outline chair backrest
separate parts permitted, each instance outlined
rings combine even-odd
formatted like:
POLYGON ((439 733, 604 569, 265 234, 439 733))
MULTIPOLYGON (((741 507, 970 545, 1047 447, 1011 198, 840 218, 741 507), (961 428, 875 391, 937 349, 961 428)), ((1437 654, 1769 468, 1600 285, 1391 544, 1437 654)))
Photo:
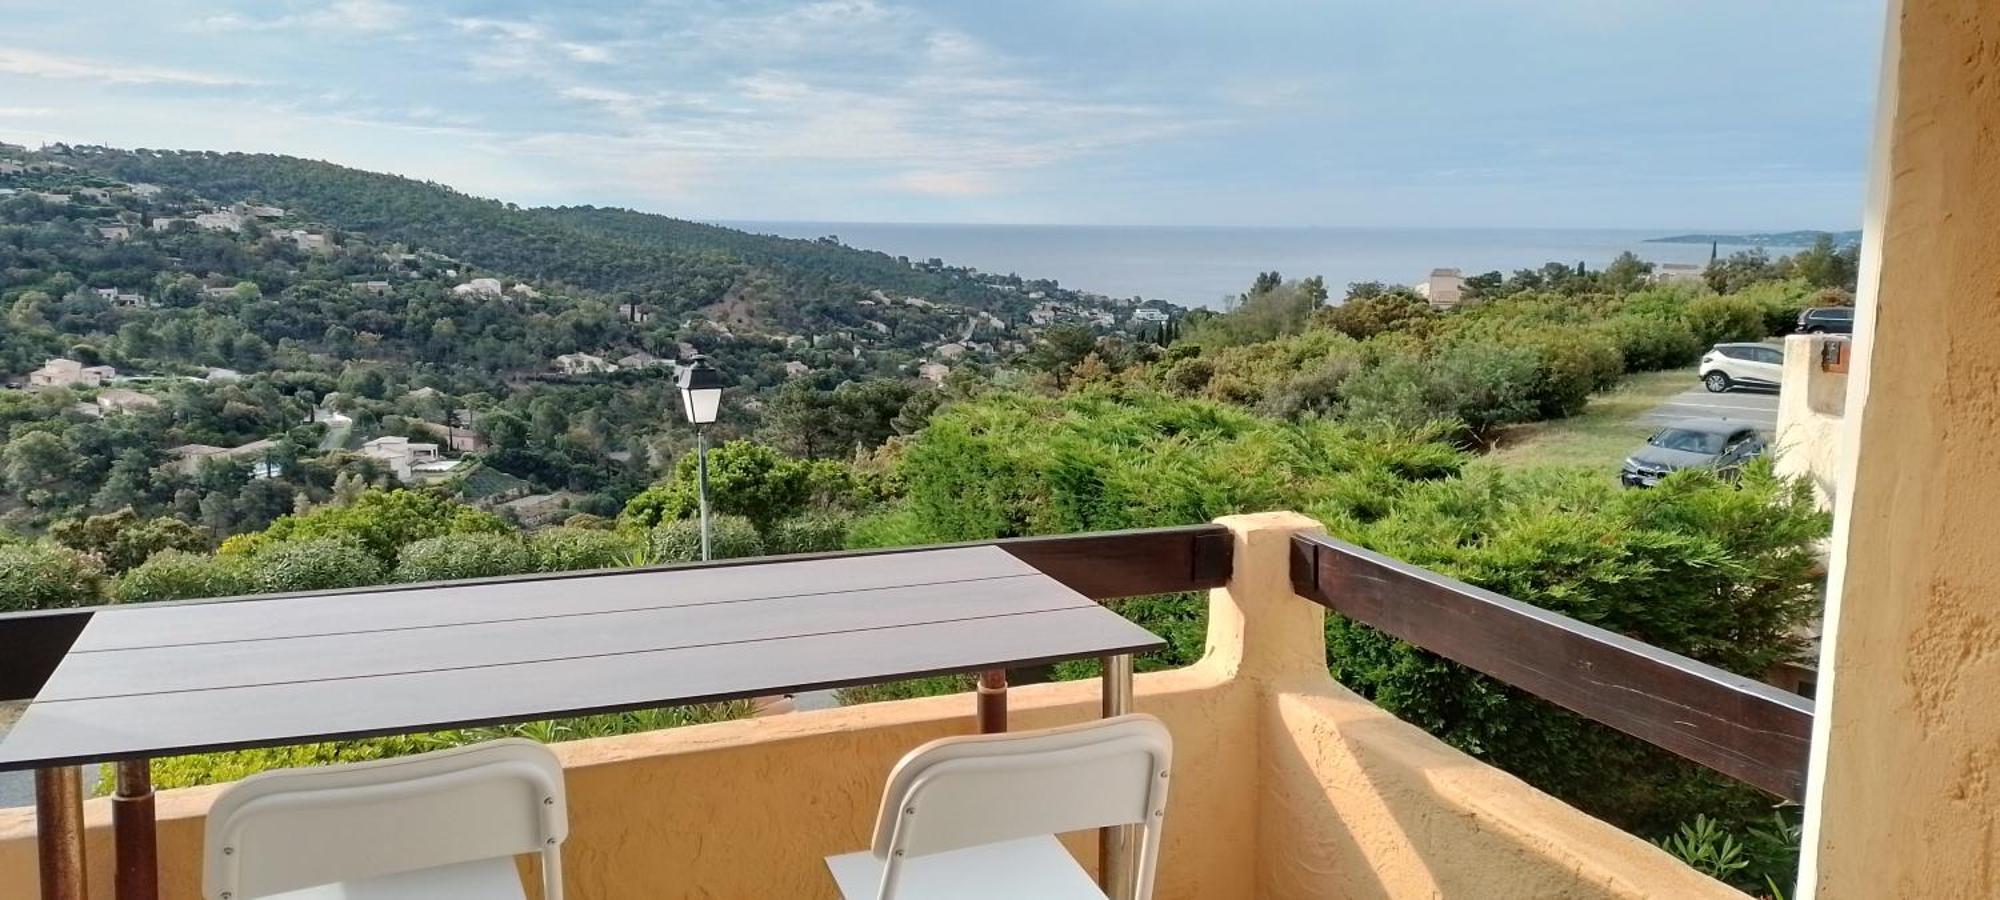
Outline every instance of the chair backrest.
POLYGON ((264 772, 240 781, 219 795, 207 816, 204 851, 204 895, 210 900, 245 900, 315 886, 529 853, 541 853, 545 897, 561 900, 560 844, 567 836, 566 798, 561 764, 549 750, 533 741, 507 739, 424 754, 370 762, 264 772))
POLYGON ((1035 731, 947 738, 929 742, 906 754, 891 773, 874 834, 872 853, 885 862, 882 898, 892 897, 902 859, 1015 839, 1126 824, 1145 825, 1139 876, 1139 900, 1150 897, 1171 766, 1171 737, 1162 722, 1151 715, 1131 714, 1078 725, 1035 731))

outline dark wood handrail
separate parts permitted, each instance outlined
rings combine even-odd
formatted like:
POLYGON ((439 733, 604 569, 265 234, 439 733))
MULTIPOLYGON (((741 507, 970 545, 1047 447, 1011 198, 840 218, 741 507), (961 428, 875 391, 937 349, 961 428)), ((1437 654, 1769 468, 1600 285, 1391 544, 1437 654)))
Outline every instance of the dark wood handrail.
MULTIPOLYGON (((1220 587, 1230 575, 1233 544, 1226 527, 1205 525, 967 542, 957 544, 724 560, 707 563, 516 575, 458 581, 384 585, 332 590, 156 602, 122 607, 254 601, 279 597, 332 596, 434 588, 444 584, 467 585, 556 581, 616 574, 752 566, 782 560, 862 557, 955 547, 998 546, 1087 597, 1099 600, 1220 587)), ((0 613, 0 701, 31 700, 99 607, 74 608, 0 613)))
POLYGON ((1293 537, 1291 574, 1295 592, 1350 618, 1741 781, 1791 800, 1803 800, 1813 717, 1811 700, 1629 638, 1390 558, 1318 533, 1293 537))

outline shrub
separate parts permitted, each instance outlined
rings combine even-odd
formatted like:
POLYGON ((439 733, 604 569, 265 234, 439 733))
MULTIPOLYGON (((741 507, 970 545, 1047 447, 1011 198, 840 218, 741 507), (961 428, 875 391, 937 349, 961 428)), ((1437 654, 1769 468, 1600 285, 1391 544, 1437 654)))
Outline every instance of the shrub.
MULTIPOLYGON (((1777 480, 1759 463, 1734 486, 1703 473, 1676 475, 1658 492, 1625 492, 1587 472, 1501 473, 1410 486, 1387 513, 1371 522, 1343 521, 1342 510, 1314 510, 1336 531, 1372 549, 1571 617, 1753 677, 1803 651, 1797 632, 1812 608, 1812 542, 1827 529, 1804 484, 1777 480)), ((1761 793, 1338 616, 1327 623, 1330 663, 1336 678, 1393 713, 1591 813, 1633 831, 1656 834, 1701 812, 1737 819, 1769 807, 1761 793)))
POLYGON ((1607 333, 1617 345, 1624 359, 1626 372, 1656 371, 1693 365, 1705 349, 1694 329, 1679 317, 1640 315, 1627 315, 1612 319, 1606 326, 1607 333))
POLYGON ((393 564, 401 547, 415 541, 446 534, 495 534, 512 532, 511 527, 498 517, 428 490, 367 490, 346 505, 330 505, 280 517, 257 539, 240 542, 234 538, 224 544, 228 552, 254 551, 263 543, 307 539, 328 538, 353 543, 377 557, 378 569, 393 564))
MULTIPOLYGON (((747 518, 724 515, 711 517, 711 549, 714 560, 759 556, 765 553, 764 544, 756 528, 747 518)), ((681 563, 701 561, 700 529, 698 520, 676 520, 652 529, 650 533, 650 543, 654 558, 660 563, 681 563)))
POLYGON ((1759 341, 1772 333, 1768 327, 1763 306, 1755 300, 1740 296, 1704 296, 1689 303, 1687 309, 1687 321, 1703 349, 1717 343, 1759 341))
POLYGON ((0 611, 46 609, 89 605, 98 601, 104 572, 98 563, 86 555, 71 549, 51 544, 0 545, 0 611))
POLYGON ((829 512, 808 514, 779 522, 766 536, 766 551, 772 554, 818 553, 839 550, 844 546, 850 519, 846 516, 829 512))
POLYGON ((119 576, 111 585, 110 598, 113 602, 124 603, 222 597, 251 593, 255 588, 243 558, 166 550, 153 555, 143 563, 119 576))
POLYGON ((207 530, 171 517, 162 516, 142 521, 130 506, 115 512, 59 522, 50 528, 50 538, 57 543, 91 555, 112 572, 122 572, 138 565, 161 550, 204 551, 212 545, 212 538, 207 530))
MULTIPOLYGON (((761 530, 802 511, 811 495, 811 466, 804 461, 789 457, 767 446, 748 441, 731 441, 708 452, 709 493, 712 512, 745 517, 761 530)), ((647 528, 698 515, 699 502, 696 454, 687 454, 677 461, 673 475, 630 499, 619 517, 622 523, 647 528)))
POLYGON ((401 548, 394 580, 405 582, 453 580, 511 575, 533 571, 535 566, 528 548, 514 535, 488 534, 450 534, 419 540, 401 548))
POLYGON ((622 565, 641 542, 631 534, 588 528, 566 526, 531 533, 527 538, 527 547, 537 571, 550 572, 611 568, 622 565))
POLYGON ((386 569, 377 557, 357 543, 333 538, 315 538, 262 544, 251 557, 248 566, 250 583, 257 593, 272 593, 319 590, 364 586, 383 583, 386 569))

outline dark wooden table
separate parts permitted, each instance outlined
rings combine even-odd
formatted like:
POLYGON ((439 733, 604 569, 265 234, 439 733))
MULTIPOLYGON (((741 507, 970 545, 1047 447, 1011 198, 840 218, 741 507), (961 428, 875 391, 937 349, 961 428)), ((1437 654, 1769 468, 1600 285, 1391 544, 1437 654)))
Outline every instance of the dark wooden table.
MULTIPOLYGON (((1131 655, 1164 642, 1001 549, 987 546, 682 570, 592 573, 371 591, 97 610, 11 731, 0 739, 0 770, 36 769, 43 834, 44 896, 80 897, 81 875, 49 870, 81 863, 80 822, 69 821, 78 797, 59 774, 83 762, 121 762, 120 775, 143 778, 144 760, 158 756, 396 734, 663 706, 742 699, 940 674, 979 672, 981 728, 1005 728, 1005 669, 1082 658, 1105 658, 1107 714, 1129 707, 1131 655)), ((117 827, 121 870, 153 871, 151 855, 127 862, 123 845, 151 839, 150 786, 120 800, 145 800, 144 815, 117 827)), ((135 885, 119 897, 150 897, 150 885, 135 885)))

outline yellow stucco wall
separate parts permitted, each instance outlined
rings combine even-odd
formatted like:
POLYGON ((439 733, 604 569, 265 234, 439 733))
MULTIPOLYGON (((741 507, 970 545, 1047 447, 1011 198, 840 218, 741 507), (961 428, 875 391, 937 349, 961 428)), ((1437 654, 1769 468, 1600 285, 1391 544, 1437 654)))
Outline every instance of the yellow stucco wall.
POLYGON ((1989 0, 1903 0, 1892 5, 1862 272, 1842 495, 1838 501, 1812 790, 1809 799, 1806 895, 1823 899, 2000 897, 2000 836, 1995 807, 2000 778, 2000 548, 1993 524, 2000 497, 2000 243, 2000 7, 1989 0))
MULTIPOLYGON (((1211 631, 1206 658, 1188 669, 1138 676, 1136 708, 1163 717, 1175 738, 1175 761, 1157 895, 1162 900, 1453 898, 1472 900, 1735 898, 1739 895, 1678 864, 1664 853, 1443 745, 1333 683, 1325 670, 1322 608, 1290 594, 1287 536, 1312 522, 1286 513, 1225 519, 1237 535, 1237 579, 1211 596, 1211 631)), ((754 719, 556 746, 566 768, 572 832, 564 848, 566 886, 571 898, 826 898, 834 895, 820 858, 865 847, 885 776, 902 753, 928 739, 972 730, 971 697, 961 695, 754 719)), ((166 900, 198 898, 200 820, 217 788, 162 793, 160 849, 166 900)), ((1098 711, 1098 685, 1091 681, 1018 688, 1010 696, 1015 727, 1033 728, 1084 720, 1098 711)), ((34 855, 28 811, 0 811, 0 900, 32 897, 34 855)), ((92 897, 110 898, 105 801, 90 802, 92 897)), ((1080 834, 1068 842, 1083 863, 1094 866, 1095 840, 1080 834)))

